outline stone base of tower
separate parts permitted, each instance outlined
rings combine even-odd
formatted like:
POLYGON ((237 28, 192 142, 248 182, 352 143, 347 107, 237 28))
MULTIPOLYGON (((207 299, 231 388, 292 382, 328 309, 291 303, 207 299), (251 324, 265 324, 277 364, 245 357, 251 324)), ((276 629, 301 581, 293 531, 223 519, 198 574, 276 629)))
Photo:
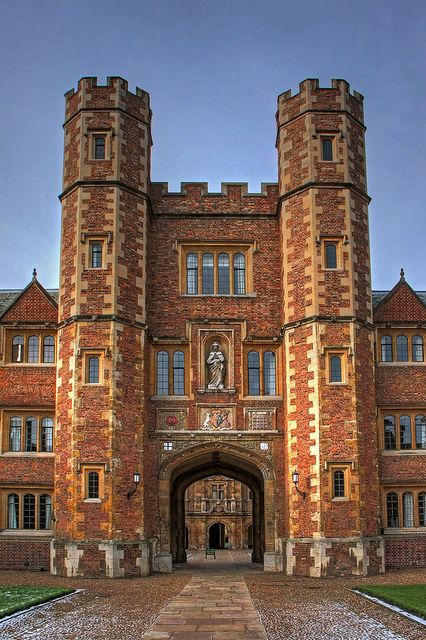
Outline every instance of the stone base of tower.
POLYGON ((284 567, 287 575, 316 577, 357 575, 361 576, 381 574, 385 572, 384 542, 382 537, 357 537, 355 538, 289 538, 283 546, 285 557, 284 567))
POLYGON ((55 539, 51 541, 50 556, 50 570, 53 575, 72 577, 79 576, 99 578, 98 577, 120 578, 137 577, 148 575, 152 570, 151 561, 152 556, 150 543, 143 541, 126 542, 122 541, 79 541, 67 539, 55 539))

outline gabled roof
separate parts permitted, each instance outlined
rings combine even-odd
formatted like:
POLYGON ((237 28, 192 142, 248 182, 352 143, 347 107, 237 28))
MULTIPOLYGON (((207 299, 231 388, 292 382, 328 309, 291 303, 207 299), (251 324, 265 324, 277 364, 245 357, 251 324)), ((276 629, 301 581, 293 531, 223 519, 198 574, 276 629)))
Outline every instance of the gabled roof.
POLYGON ((426 321, 426 292, 422 291, 417 292, 412 289, 405 279, 403 268, 401 270, 400 279, 390 292, 373 292, 374 321, 426 321))
MULTIPOLYGON (((58 290, 47 290, 38 282, 35 271, 33 278, 25 288, 21 290, 0 290, 0 320, 5 318, 15 308, 20 304, 24 304, 27 296, 33 291, 46 302, 46 315, 50 315, 44 320, 53 320, 54 316, 56 320, 58 301, 58 290)), ((29 299, 25 309, 24 316, 28 311, 28 307, 31 308, 31 303, 29 299)), ((35 318, 28 317, 28 320, 34 320, 35 318)))

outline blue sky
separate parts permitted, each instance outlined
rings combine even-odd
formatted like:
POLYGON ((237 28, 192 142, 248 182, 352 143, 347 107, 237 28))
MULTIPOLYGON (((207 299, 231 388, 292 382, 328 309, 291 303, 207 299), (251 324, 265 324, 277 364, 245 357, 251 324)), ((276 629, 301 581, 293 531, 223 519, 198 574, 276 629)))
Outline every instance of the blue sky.
POLYGON ((152 180, 168 181, 171 189, 179 188, 180 181, 208 181, 211 191, 219 190, 221 181, 248 181, 251 191, 259 191, 260 182, 276 181, 275 116, 277 94, 290 88, 296 93, 299 82, 308 77, 318 77, 322 86, 329 86, 331 78, 343 78, 364 95, 367 130, 368 190, 373 199, 370 208, 373 288, 390 289, 396 282, 402 265, 408 281, 416 289, 426 289, 425 250, 426 48, 426 3, 422 0, 401 1, 391 0, 280 0, 159 0, 150 3, 143 0, 16 0, 0 2, 0 62, 2 70, 0 120, 0 221, 1 225, 0 288, 18 288, 27 284, 35 265, 45 287, 58 286, 60 207, 57 197, 61 190, 64 95, 83 75, 97 76, 101 84, 109 74, 127 78, 132 91, 138 85, 151 93, 154 138, 152 180))

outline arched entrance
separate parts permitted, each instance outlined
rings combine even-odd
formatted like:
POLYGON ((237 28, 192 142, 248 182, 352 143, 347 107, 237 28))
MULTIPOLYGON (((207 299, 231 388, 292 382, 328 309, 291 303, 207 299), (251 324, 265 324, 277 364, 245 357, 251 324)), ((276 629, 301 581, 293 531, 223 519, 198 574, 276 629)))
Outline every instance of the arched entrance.
POLYGON ((159 477, 160 485, 159 489, 160 523, 160 545, 158 551, 159 561, 164 568, 167 564, 167 556, 173 562, 186 562, 185 537, 185 491, 189 485, 207 476, 220 474, 244 483, 252 492, 252 509, 253 535, 252 558, 253 562, 263 562, 264 554, 275 554, 275 543, 276 539, 274 473, 266 457, 252 450, 226 443, 216 444, 209 442, 189 447, 165 461, 161 467, 159 477))
POLYGON ((208 548, 221 549, 225 548, 225 524, 218 522, 210 525, 208 532, 208 548))

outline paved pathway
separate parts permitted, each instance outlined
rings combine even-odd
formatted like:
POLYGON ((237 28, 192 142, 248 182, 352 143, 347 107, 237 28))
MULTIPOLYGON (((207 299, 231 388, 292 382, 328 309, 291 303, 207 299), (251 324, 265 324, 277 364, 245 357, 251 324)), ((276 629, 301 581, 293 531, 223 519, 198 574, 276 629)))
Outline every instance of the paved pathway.
POLYGON ((184 588, 161 613, 149 630, 143 634, 142 639, 161 640, 266 640, 267 636, 264 628, 259 619, 259 615, 255 609, 243 576, 236 574, 221 575, 209 574, 205 576, 194 576, 184 588))

